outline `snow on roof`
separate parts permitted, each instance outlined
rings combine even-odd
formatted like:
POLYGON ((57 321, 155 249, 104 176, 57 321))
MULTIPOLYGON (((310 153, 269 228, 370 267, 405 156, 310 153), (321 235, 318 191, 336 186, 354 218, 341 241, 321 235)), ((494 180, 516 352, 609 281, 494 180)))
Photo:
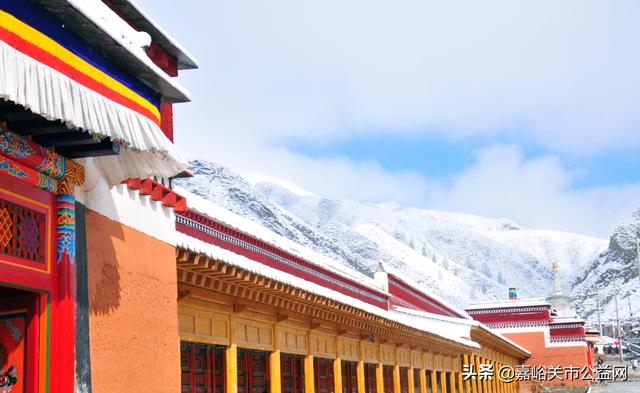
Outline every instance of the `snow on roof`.
POLYGON ((150 43, 150 38, 148 34, 143 32, 138 32, 104 3, 99 0, 65 0, 68 4, 83 15, 99 28, 106 33, 117 43, 124 48, 145 67, 159 77, 166 87, 173 91, 168 91, 162 92, 166 97, 180 101, 190 101, 190 93, 159 67, 148 57, 142 45, 150 43))
POLYGON ((277 234, 261 225, 240 216, 181 187, 175 187, 176 192, 187 198, 187 204, 189 209, 197 212, 220 222, 239 231, 251 236, 313 264, 321 267, 373 289, 383 291, 381 285, 372 278, 305 247, 277 234))
MULTIPOLYGON (((136 22, 140 23, 139 19, 143 19, 150 28, 150 34, 164 38, 162 39, 156 39, 163 47, 167 46, 168 51, 177 58, 178 62, 189 68, 197 68, 199 64, 198 60, 193 56, 179 43, 172 37, 152 18, 133 0, 123 0, 115 1, 115 0, 111 2, 116 6, 120 7, 120 4, 125 3, 137 14, 136 22)), ((127 12, 126 8, 123 12, 127 12)))
POLYGON ((471 319, 471 318, 465 311, 460 309, 441 297, 432 292, 426 292, 424 287, 404 275, 394 268, 385 265, 384 268, 386 272, 391 274, 396 277, 409 286, 423 295, 432 299, 436 302, 458 314, 462 315, 466 318, 471 319))
POLYGON ((509 344, 530 355, 531 355, 531 352, 525 348, 501 334, 482 323, 474 320, 474 325, 479 327, 479 328, 488 332, 492 334, 500 339, 505 342, 509 344))
POLYGON ((577 323, 584 323, 586 322, 582 319, 577 317, 564 317, 557 318, 559 317, 553 317, 551 322, 549 323, 552 324, 556 324, 577 323))
POLYGON ((539 306, 547 306, 551 307, 550 303, 543 299, 529 299, 527 300, 514 300, 494 301, 472 304, 465 308, 467 312, 471 310, 489 309, 510 308, 528 307, 539 306))
POLYGON ((466 318, 462 318, 450 317, 428 312, 396 306, 392 306, 392 311, 396 312, 400 315, 404 315, 415 319, 415 323, 420 323, 429 324, 440 331, 445 332, 449 335, 453 335, 469 342, 473 343, 470 337, 471 326, 474 326, 474 321, 466 318))
POLYGON ((478 344, 470 340, 455 336, 450 334, 450 330, 430 323, 425 323, 425 319, 418 319, 414 317, 390 311, 374 306, 331 289, 322 286, 274 268, 256 262, 248 258, 230 251, 178 232, 176 236, 176 246, 180 247, 215 259, 268 278, 330 299, 338 302, 352 306, 364 311, 418 330, 444 338, 469 347, 480 348, 478 344))

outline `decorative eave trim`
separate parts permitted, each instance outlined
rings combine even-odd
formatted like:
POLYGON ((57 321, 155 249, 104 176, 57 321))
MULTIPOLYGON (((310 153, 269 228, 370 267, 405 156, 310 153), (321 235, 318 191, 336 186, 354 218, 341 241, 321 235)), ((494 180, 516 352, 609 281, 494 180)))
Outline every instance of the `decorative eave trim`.
POLYGON ((440 353, 464 353, 468 354, 477 349, 432 333, 425 332, 385 318, 344 303, 289 285, 227 263, 178 247, 177 251, 178 281, 184 283, 211 291, 228 293, 234 296, 240 296, 245 299, 307 315, 320 319, 405 342, 412 341, 421 346, 434 348, 440 353))
POLYGON ((85 175, 83 166, 35 143, 19 135, 5 129, 6 125, 0 123, 0 172, 17 178, 43 190, 63 195, 73 195, 74 187, 83 185, 85 175))

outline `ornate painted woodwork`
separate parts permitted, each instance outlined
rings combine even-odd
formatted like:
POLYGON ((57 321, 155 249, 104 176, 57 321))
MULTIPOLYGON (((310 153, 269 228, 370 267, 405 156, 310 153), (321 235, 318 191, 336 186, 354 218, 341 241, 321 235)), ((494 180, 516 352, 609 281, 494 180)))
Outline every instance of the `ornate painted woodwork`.
POLYGON ((269 357, 267 352, 243 349, 238 349, 238 364, 237 373, 238 377, 237 384, 237 389, 238 393, 264 393, 268 392, 269 382, 269 357))
POLYGON ((26 335, 27 317, 26 310, 9 311, 0 312, 0 391, 5 391, 9 392, 13 391, 20 392, 25 390, 25 381, 27 373, 27 362, 25 356, 26 348, 26 335))
MULTIPOLYGON (((0 285, 23 288, 33 293, 25 307, 31 311, 30 320, 39 321, 28 324, 36 329, 26 335, 33 337, 33 343, 27 346, 27 359, 31 359, 32 369, 38 371, 25 383, 32 384, 28 391, 69 391, 73 385, 74 353, 68 349, 74 347, 75 331, 75 201, 72 196, 75 186, 81 185, 84 179, 84 169, 80 165, 7 130, 0 124, 0 285), (47 375, 56 375, 56 385, 48 386, 47 375)), ((5 303, 7 299, 0 299, 0 304, 5 303)))
POLYGON ((300 355, 288 354, 281 354, 281 389, 282 393, 304 393, 304 357, 300 355))
POLYGON ((409 386, 408 373, 409 369, 406 367, 400 367, 400 392, 403 393, 409 393, 409 386))
POLYGON ((353 361, 342 361, 342 368, 341 366, 342 374, 342 393, 358 393, 357 376, 357 362, 353 361))
POLYGON ((364 364, 365 374, 365 393, 377 393, 376 372, 376 364, 366 363, 364 364))
POLYGON ((47 221, 51 219, 50 208, 36 203, 37 202, 12 193, 6 189, 3 193, 0 189, 0 253, 5 261, 47 271, 48 260, 50 253, 46 246, 51 240, 50 227, 47 221))
POLYGON ((180 355, 181 369, 181 392, 186 393, 224 393, 225 377, 224 348, 220 346, 186 342, 182 341, 180 347, 181 351, 180 355))
POLYGON ((314 357, 314 379, 315 393, 335 393, 334 385, 333 362, 331 359, 321 358, 314 357))
POLYGON ((383 368, 383 381, 384 393, 394 393, 393 384, 394 384, 393 375, 393 366, 389 365, 384 365, 383 368))
POLYGON ((412 372, 413 374, 413 388, 415 393, 419 393, 420 391, 420 386, 421 370, 418 368, 413 368, 412 372))

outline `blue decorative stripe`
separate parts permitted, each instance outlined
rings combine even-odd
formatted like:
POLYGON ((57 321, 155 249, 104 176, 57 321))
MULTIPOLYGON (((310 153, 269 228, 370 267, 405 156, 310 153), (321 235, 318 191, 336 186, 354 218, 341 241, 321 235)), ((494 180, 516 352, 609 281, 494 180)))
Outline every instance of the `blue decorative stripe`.
POLYGON ((93 66, 115 79, 159 108, 161 96, 153 92, 142 83, 126 72, 116 67, 92 46, 61 24, 47 11, 27 0, 0 0, 0 9, 11 14, 23 22, 38 30, 93 66))

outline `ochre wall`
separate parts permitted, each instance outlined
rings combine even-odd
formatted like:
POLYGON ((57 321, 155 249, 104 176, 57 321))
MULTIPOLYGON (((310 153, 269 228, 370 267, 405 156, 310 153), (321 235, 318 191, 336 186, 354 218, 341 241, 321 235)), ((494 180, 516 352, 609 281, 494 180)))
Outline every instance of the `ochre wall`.
MULTIPOLYGON (((572 346, 548 347, 545 346, 544 332, 529 332, 525 333, 503 333, 503 335, 531 351, 531 356, 524 364, 532 366, 544 366, 548 369, 551 366, 560 366, 563 368, 569 366, 575 366, 581 369, 587 365, 587 347, 578 345, 572 346)), ((589 381, 580 378, 577 380, 560 380, 556 379, 544 382, 544 385, 589 385, 589 381)))
POLYGON ((90 349, 91 358, 92 388, 94 393, 129 392, 176 392, 180 390, 179 342, 177 308, 177 284, 175 250, 173 246, 118 223, 87 209, 86 225, 87 229, 90 349))

